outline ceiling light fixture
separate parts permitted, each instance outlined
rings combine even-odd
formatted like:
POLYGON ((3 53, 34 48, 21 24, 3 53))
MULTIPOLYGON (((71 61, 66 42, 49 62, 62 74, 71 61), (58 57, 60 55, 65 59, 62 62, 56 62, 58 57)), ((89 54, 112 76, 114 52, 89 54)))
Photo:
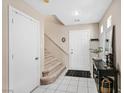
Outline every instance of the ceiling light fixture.
POLYGON ((44 2, 48 4, 49 2, 49 0, 43 0, 44 2))
POLYGON ((74 16, 78 16, 79 15, 79 11, 74 11, 74 16))

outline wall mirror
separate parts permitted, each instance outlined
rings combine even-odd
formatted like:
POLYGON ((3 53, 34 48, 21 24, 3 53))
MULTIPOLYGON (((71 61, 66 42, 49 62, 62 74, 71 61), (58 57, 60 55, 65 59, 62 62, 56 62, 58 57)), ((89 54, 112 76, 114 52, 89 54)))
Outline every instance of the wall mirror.
POLYGON ((105 34, 105 54, 112 53, 112 27, 108 28, 107 27, 105 34))
POLYGON ((105 55, 110 54, 108 53, 112 53, 112 27, 108 28, 104 28, 103 32, 101 33, 99 39, 100 39, 99 46, 103 48, 103 51, 100 55, 101 58, 104 59, 105 59, 105 55))
POLYGON ((100 58, 103 58, 101 59, 106 60, 106 55, 110 54, 111 52, 112 54, 112 27, 111 23, 112 19, 111 21, 111 16, 109 16, 107 22, 105 24, 101 25, 101 30, 99 38, 100 42, 99 41, 99 46, 103 48, 103 52, 100 54, 100 58))

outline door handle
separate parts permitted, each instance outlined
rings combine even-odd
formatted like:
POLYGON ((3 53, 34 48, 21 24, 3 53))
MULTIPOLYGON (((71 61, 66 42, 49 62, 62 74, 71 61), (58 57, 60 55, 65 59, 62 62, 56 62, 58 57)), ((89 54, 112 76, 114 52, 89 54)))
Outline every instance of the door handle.
POLYGON ((73 50, 72 48, 70 53, 73 54, 73 50))
POLYGON ((73 52, 70 53, 73 54, 73 52))
POLYGON ((35 57, 35 60, 38 60, 39 58, 40 57, 35 57))

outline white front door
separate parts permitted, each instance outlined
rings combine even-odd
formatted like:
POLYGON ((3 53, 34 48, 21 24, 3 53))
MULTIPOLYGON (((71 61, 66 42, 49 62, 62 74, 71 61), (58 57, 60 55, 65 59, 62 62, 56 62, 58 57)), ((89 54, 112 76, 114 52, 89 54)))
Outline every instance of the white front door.
POLYGON ((35 20, 27 15, 11 7, 9 13, 9 33, 9 93, 30 93, 30 91, 31 91, 40 84, 40 35, 39 22, 35 20))
POLYGON ((69 69, 78 70, 86 70, 90 71, 90 67, 89 56, 89 44, 90 34, 87 30, 85 31, 81 30, 83 31, 70 31, 69 34, 69 69))

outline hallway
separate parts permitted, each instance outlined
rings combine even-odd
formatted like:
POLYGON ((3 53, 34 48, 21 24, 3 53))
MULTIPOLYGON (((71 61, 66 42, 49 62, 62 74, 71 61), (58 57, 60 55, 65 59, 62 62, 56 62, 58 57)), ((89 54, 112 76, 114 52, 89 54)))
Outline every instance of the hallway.
POLYGON ((40 86, 31 93, 97 93, 96 85, 94 79, 90 78, 85 78, 75 77, 65 76, 66 70, 57 78, 59 79, 55 80, 57 81, 53 83, 48 85, 42 85, 40 86))
POLYGON ((121 37, 121 0, 64 0, 3 0, 3 35, 3 45, 2 50, 3 62, 2 67, 3 65, 3 80, 2 78, 3 84, 3 93, 120 93, 121 89, 121 49, 120 45, 121 37))

